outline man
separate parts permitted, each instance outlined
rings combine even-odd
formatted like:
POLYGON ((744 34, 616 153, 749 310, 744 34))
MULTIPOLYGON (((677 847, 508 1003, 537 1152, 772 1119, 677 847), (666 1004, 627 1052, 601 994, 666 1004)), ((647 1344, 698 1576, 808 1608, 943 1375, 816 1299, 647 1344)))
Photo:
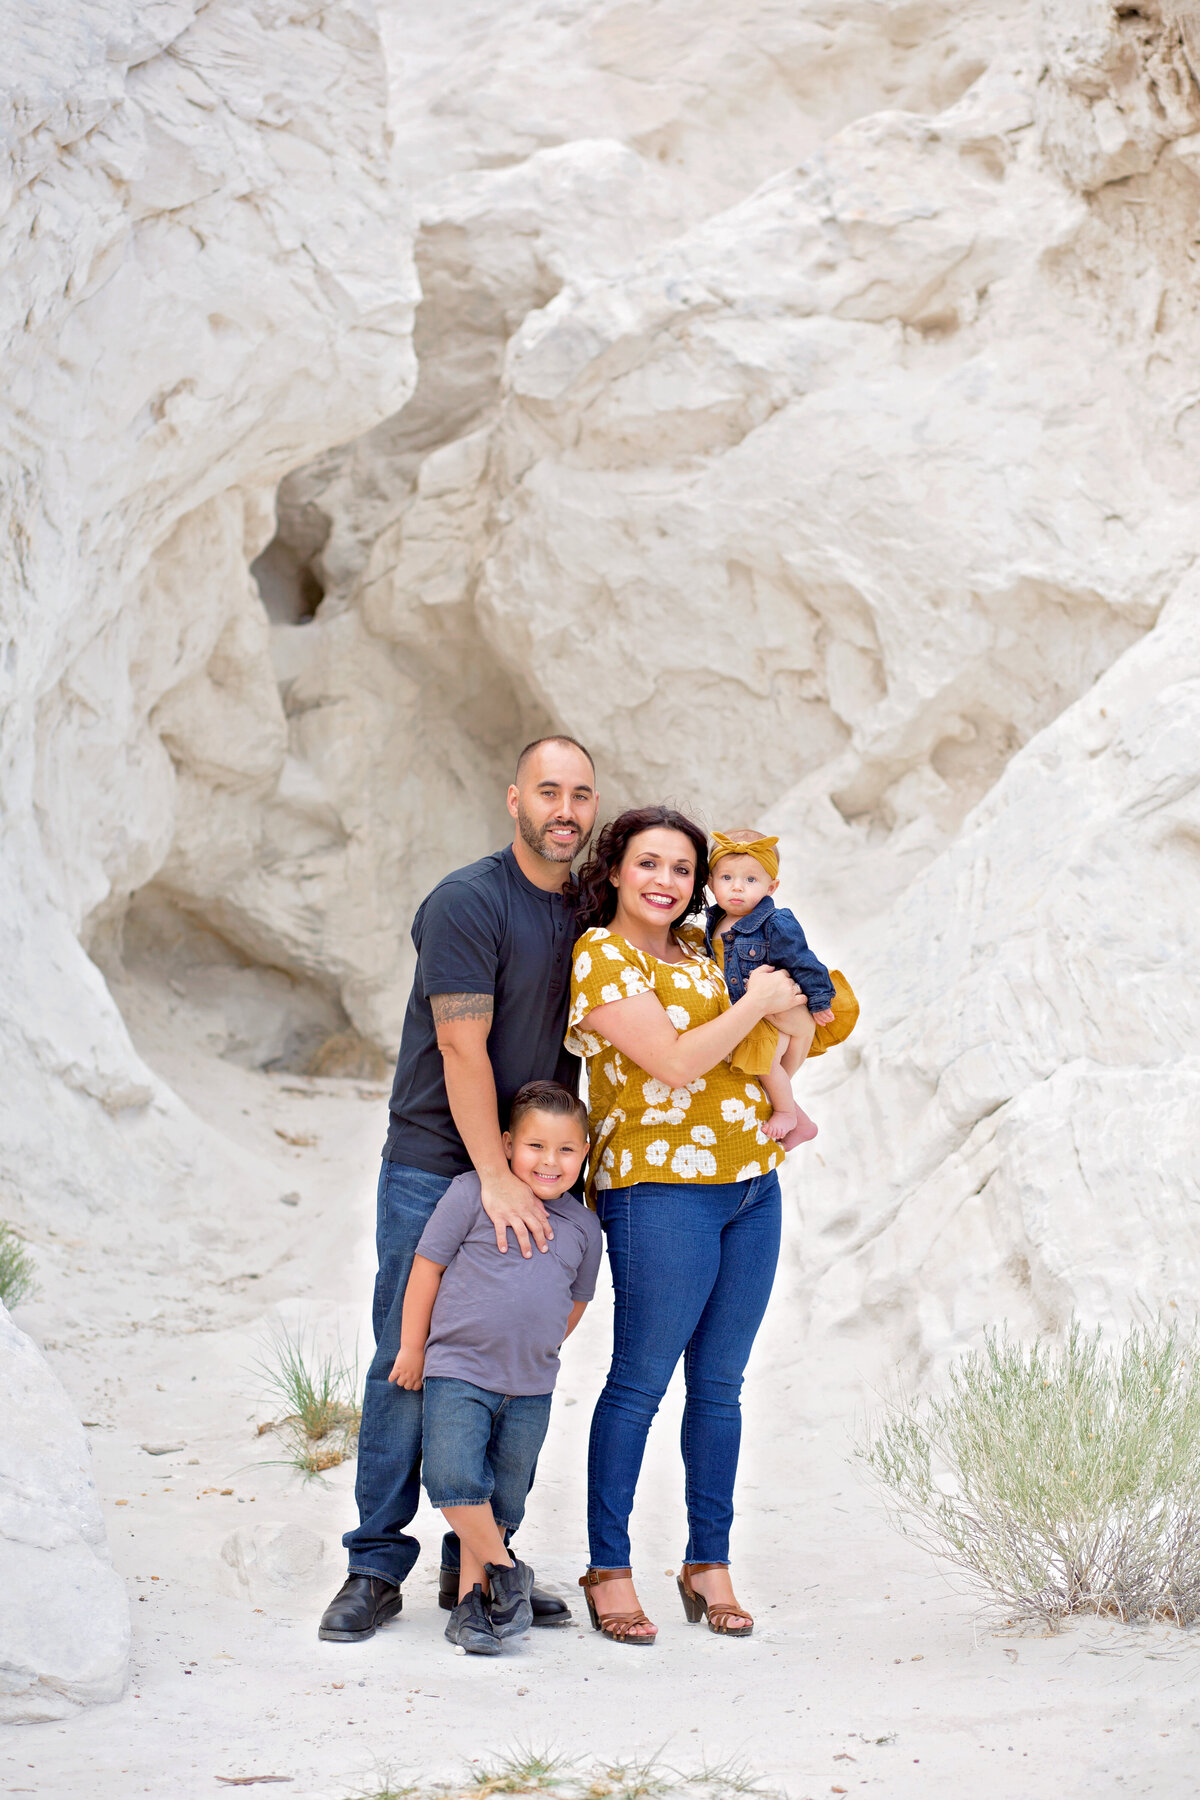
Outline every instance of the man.
MULTIPOLYGON (((377 1346, 366 1380, 356 1483, 359 1524, 342 1539, 349 1553, 349 1577, 324 1614, 318 1636, 333 1641, 362 1641, 401 1610, 401 1585, 416 1561, 419 1545, 405 1530, 418 1509, 422 1398, 387 1380, 399 1347, 403 1296, 416 1246, 435 1206, 452 1179, 473 1166, 481 1179, 482 1201, 502 1250, 527 1257, 544 1252, 553 1232, 542 1202, 509 1169, 501 1137, 513 1096, 527 1080, 557 1080, 576 1092, 579 1066, 563 1047, 569 1001, 575 910, 570 864, 591 838, 598 807, 593 759, 574 739, 554 735, 524 748, 506 801, 515 825, 512 846, 448 875, 423 902, 412 925, 418 962, 403 1029, 378 1192, 376 1281, 372 1314, 377 1346), (507 1247, 510 1228, 518 1249, 507 1247)), ((440 1599, 450 1609, 458 1600, 458 1539, 444 1538, 440 1599)), ((570 1624, 564 1603, 534 1588, 534 1625, 570 1624)))

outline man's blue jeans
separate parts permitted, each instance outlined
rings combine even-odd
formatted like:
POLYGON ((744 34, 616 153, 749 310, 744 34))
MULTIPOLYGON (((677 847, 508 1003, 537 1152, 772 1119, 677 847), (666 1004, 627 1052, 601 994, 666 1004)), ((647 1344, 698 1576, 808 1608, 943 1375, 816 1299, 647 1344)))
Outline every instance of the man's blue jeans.
MULTIPOLYGON (((423 1394, 393 1385, 387 1380, 400 1344, 403 1295, 418 1243, 433 1210, 452 1179, 384 1159, 378 1189, 376 1242, 378 1265, 373 1304, 373 1326, 377 1347, 366 1378, 357 1460, 356 1497, 361 1523, 342 1538, 349 1555, 349 1573, 377 1578, 399 1586, 415 1565, 420 1543, 405 1531, 417 1511, 420 1493, 423 1394)), ((457 1538, 453 1538, 451 1561, 457 1566, 457 1538)))
POLYGON ((596 1193, 598 1213, 605 1230, 614 1286, 614 1354, 608 1376, 593 1417, 589 1447, 588 1519, 591 1566, 603 1570, 630 1565, 628 1523, 649 1427, 681 1356, 685 1360, 686 1398, 681 1436, 689 1533, 685 1561, 727 1563, 741 1428, 740 1393, 744 1369, 772 1288, 780 1241, 781 1207, 778 1177, 773 1170, 750 1180, 726 1184, 645 1183, 596 1193))

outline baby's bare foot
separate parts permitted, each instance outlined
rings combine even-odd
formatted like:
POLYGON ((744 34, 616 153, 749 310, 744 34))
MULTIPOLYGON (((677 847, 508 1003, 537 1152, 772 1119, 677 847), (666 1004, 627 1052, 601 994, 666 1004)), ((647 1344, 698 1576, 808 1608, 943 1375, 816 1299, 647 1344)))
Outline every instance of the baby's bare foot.
POLYGON ((802 1109, 796 1108, 796 1125, 781 1141, 785 1151, 789 1151, 800 1145, 813 1139, 818 1133, 818 1127, 802 1109))
POLYGON ((774 1111, 762 1128, 766 1136, 776 1141, 781 1141, 797 1127, 801 1116, 796 1108, 790 1111, 778 1110, 774 1111))

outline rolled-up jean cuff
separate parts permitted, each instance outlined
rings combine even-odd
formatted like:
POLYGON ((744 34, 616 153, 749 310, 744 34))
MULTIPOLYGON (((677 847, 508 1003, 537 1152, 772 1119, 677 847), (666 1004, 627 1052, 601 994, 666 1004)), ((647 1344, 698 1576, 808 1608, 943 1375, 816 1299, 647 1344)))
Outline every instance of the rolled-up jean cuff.
POLYGON ((375 1568, 371 1568, 358 1565, 351 1565, 347 1572, 349 1577, 357 1577, 377 1580, 393 1586, 399 1585, 395 1575, 375 1568))
POLYGON ((427 1489, 430 1504, 438 1510, 444 1510, 448 1508, 490 1506, 490 1496, 481 1499, 478 1494, 463 1498, 440 1498, 427 1489))

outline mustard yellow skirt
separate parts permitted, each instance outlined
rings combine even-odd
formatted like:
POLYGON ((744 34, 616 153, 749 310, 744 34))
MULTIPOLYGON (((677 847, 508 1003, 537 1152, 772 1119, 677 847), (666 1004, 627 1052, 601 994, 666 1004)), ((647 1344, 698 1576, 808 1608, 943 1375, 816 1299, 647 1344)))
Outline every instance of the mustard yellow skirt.
MULTIPOLYGON (((834 1017, 832 1023, 816 1025, 808 1058, 819 1056, 848 1037, 858 1021, 860 1008, 849 982, 840 970, 830 970, 835 992, 831 1007, 834 1017)), ((731 1066, 735 1071, 760 1078, 770 1071, 777 1049, 781 1033, 764 1018, 736 1046, 730 1060, 731 1066)), ((719 938, 716 945, 723 951, 723 943, 719 938)))

